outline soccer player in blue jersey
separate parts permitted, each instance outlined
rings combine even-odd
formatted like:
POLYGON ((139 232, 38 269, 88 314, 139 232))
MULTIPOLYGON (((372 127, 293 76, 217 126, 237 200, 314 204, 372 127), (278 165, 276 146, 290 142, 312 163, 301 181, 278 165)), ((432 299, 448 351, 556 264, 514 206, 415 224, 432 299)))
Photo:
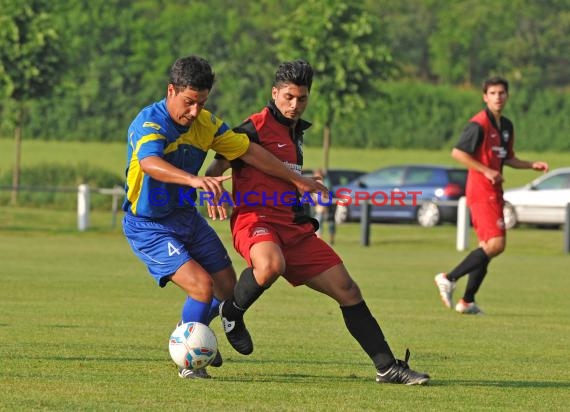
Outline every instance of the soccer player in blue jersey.
MULTIPOLYGON (((257 144, 251 143, 246 135, 233 132, 226 124, 204 108, 215 78, 214 72, 207 61, 197 56, 187 56, 179 59, 173 64, 165 98, 142 109, 129 127, 127 154, 123 231, 133 251, 146 266, 161 288, 171 281, 183 290, 187 296, 182 308, 181 322, 195 321, 208 324, 217 313, 220 301, 231 298, 236 281, 236 275, 227 252, 218 236, 196 209, 196 188, 211 194, 215 204, 223 194, 222 182, 230 177, 209 177, 197 175, 210 148, 230 160, 238 158, 271 175, 293 183, 301 193, 327 190, 324 186, 313 179, 304 177, 288 168, 274 156, 257 144)), ((204 368, 199 370, 179 369, 179 376, 185 378, 209 378, 204 368)), ((223 220, 226 216, 225 208, 208 206, 208 215, 215 219, 217 215, 223 220)), ((219 353, 211 366, 221 366, 222 360, 219 353)))

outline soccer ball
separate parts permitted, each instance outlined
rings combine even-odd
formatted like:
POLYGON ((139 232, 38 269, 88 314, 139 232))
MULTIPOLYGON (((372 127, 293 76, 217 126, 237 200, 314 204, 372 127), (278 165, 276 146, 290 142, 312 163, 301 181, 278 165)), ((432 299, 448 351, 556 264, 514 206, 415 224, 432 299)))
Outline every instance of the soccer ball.
POLYGON ((207 325, 197 322, 189 322, 177 326, 170 336, 169 345, 169 350, 171 358, 178 367, 193 370, 208 366, 215 357, 217 353, 217 340, 215 334, 207 325))

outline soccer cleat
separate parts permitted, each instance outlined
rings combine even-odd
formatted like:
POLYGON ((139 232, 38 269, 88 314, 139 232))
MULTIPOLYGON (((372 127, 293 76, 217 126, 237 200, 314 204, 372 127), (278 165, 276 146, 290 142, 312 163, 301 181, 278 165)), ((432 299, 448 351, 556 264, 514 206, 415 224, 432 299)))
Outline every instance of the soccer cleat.
POLYGON ((409 349, 406 350, 405 360, 396 360, 394 364, 384 373, 377 371, 376 382, 381 383, 403 384, 408 385, 420 385, 427 384, 430 378, 429 374, 414 371, 410 369, 408 362, 410 355, 409 349))
POLYGON ((206 368, 202 368, 194 370, 182 368, 179 368, 179 374, 178 372, 179 377, 186 379, 209 379, 212 377, 207 373, 206 368))
POLYGON ((465 314, 473 314, 475 315, 480 314, 484 314, 484 312, 477 306, 475 302, 471 302, 469 303, 465 301, 461 298, 456 305, 455 309, 458 313, 465 314))
POLYGON ((438 288, 441 299, 444 304, 447 308, 451 309, 453 304, 452 301, 452 295, 456 287, 456 282, 449 281, 444 273, 438 273, 434 279, 435 283, 438 288))
POLYGON ((218 348, 218 350, 215 357, 214 358, 211 362, 209 366, 216 367, 221 367, 223 363, 223 359, 219 350, 218 348))
POLYGON ((224 312, 224 306, 229 301, 225 301, 220 304, 219 309, 220 316, 223 328, 227 338, 232 347, 238 352, 244 355, 250 355, 253 351, 253 342, 243 320, 243 316, 231 319, 224 312))

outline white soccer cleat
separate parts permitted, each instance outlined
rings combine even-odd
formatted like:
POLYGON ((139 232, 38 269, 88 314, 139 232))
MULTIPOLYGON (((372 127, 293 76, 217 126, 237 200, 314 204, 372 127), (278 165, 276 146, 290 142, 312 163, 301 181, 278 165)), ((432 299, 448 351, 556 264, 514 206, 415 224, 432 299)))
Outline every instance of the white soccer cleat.
POLYGON ((207 373, 206 368, 202 368, 194 370, 182 368, 179 368, 179 377, 186 379, 208 379, 212 377, 207 373))
POLYGON ((458 313, 465 314, 481 315, 485 313, 473 302, 470 303, 466 302, 462 299, 460 300, 459 300, 455 307, 455 309, 458 313))
POLYGON ((451 309, 453 305, 452 300, 452 295, 456 287, 456 282, 449 281, 446 277, 444 273, 438 273, 434 279, 435 283, 438 288, 441 299, 443 303, 447 308, 451 309))

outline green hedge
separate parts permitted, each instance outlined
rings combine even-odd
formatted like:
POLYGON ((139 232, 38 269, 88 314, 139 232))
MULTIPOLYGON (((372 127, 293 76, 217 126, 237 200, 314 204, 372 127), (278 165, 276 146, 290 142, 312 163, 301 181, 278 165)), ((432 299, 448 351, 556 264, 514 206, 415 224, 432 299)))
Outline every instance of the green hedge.
MULTIPOLYGON (((382 89, 387 97, 368 98, 366 107, 350 118, 339 118, 333 124, 333 143, 336 147, 418 149, 448 149, 454 145, 470 117, 483 107, 480 89, 462 88, 425 83, 400 81, 383 84, 382 89)), ((570 149, 568 134, 570 127, 570 94, 551 90, 532 90, 520 89, 511 85, 511 99, 504 113, 515 123, 518 150, 535 151, 566 151, 570 149)), ((134 114, 128 111, 115 113, 110 117, 82 117, 78 124, 70 124, 59 113, 74 102, 63 101, 54 109, 47 110, 47 102, 34 102, 24 130, 25 139, 35 138, 61 140, 112 141, 124 141, 126 130, 134 114), (102 135, 90 135, 95 129, 102 135)), ((314 122, 305 143, 310 146, 322 145, 322 128, 315 114, 319 112, 320 98, 316 92, 307 113, 307 119, 314 122)), ((3 136, 11 136, 13 131, 10 124, 4 124, 3 136)), ((260 107, 241 107, 244 116, 260 107)))
MULTIPOLYGON (((384 85, 383 90, 389 97, 377 100, 369 100, 367 108, 352 119, 339 119, 333 126, 333 141, 335 146, 410 149, 431 149, 436 150, 450 148, 454 145, 471 116, 484 107, 480 91, 472 89, 461 89, 448 86, 439 86, 422 83, 398 82, 384 85)), ((532 151, 565 151, 570 149, 570 140, 567 135, 570 128, 570 95, 552 91, 535 91, 517 90, 511 87, 511 99, 505 110, 505 115, 514 121, 517 138, 517 149, 532 151)), ((322 130, 317 123, 306 141, 308 145, 319 145, 322 141, 321 136, 322 130)))
MULTIPOLYGON (((123 179, 119 176, 102 169, 87 164, 81 163, 74 165, 68 165, 53 163, 47 163, 21 169, 20 186, 25 188, 18 193, 18 204, 24 206, 73 210, 77 207, 77 187, 81 184, 88 184, 91 189, 102 188, 111 188, 117 185, 123 186, 123 179)), ((111 210, 112 201, 111 196, 92 193, 91 198, 91 210, 111 210)), ((0 186, 12 186, 12 171, 8 171, 0 175, 0 186)), ((10 193, 7 189, 0 192, 0 205, 7 205, 10 201, 10 193)))

